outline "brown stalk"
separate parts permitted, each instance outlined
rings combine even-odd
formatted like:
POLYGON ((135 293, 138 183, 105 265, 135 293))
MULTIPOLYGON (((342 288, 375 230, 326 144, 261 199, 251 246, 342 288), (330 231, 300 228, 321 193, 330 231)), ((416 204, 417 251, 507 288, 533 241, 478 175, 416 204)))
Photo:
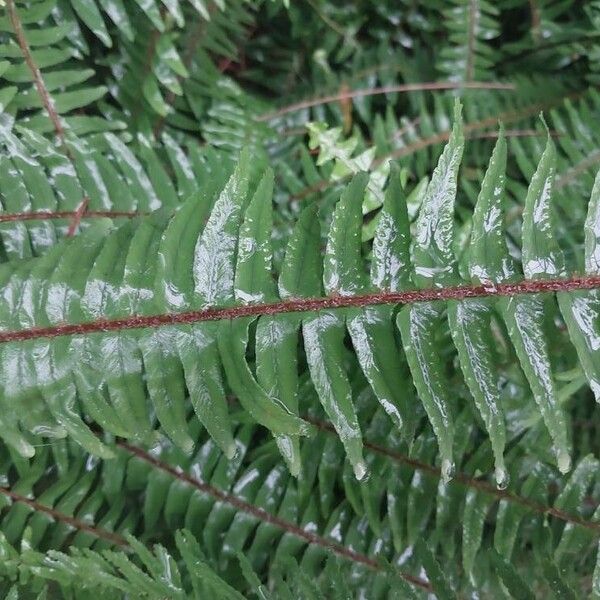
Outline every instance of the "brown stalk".
MULTIPOLYGON (((288 533, 305 541, 309 544, 320 546, 342 557, 376 570, 381 567, 376 560, 298 526, 249 503, 238 497, 213 486, 161 461, 144 450, 120 440, 117 445, 135 456, 170 475, 174 478, 185 483, 225 504, 232 506, 238 510, 250 515, 263 522, 268 523, 288 533)), ((415 585, 431 592, 431 587, 426 581, 406 573, 401 573, 402 578, 415 585)))
POLYGON ((580 175, 585 172, 591 167, 600 161, 600 150, 592 152, 580 162, 567 170, 556 180, 555 189, 560 189, 566 186, 580 175))
POLYGON ((67 237, 71 237, 74 236, 78 229, 82 219, 87 210, 89 203, 89 197, 86 196, 79 205, 75 212, 71 221, 68 228, 67 237))
POLYGON ((209 308, 201 310, 145 316, 134 315, 115 319, 105 319, 73 324, 69 323, 0 333, 0 343, 76 335, 84 335, 96 332, 163 327, 163 326, 232 319, 253 316, 319 311, 340 308, 380 305, 410 304, 420 302, 456 300, 471 298, 512 296, 526 294, 565 292, 600 288, 600 276, 573 276, 572 278, 540 280, 530 280, 492 285, 463 285, 444 288, 432 288, 395 292, 377 292, 351 296, 334 296, 285 300, 272 303, 236 306, 221 308, 209 308))
MULTIPOLYGON (((472 478, 463 473, 458 473, 450 480, 450 484, 459 484, 465 486, 494 497, 499 501, 503 500, 520 505, 536 513, 550 515, 565 522, 578 525, 595 532, 600 535, 600 522, 591 522, 556 508, 538 503, 529 499, 515 494, 506 490, 501 490, 486 481, 472 478)), ((376 453, 385 456, 398 463, 406 465, 440 479, 442 473, 437 467, 409 457, 386 447, 364 440, 364 447, 376 453)), ((304 417, 304 419, 322 431, 337 435, 332 425, 314 418, 304 417)))
POLYGON ((47 89, 40 70, 35 62, 20 19, 15 5, 14 0, 6 0, 6 7, 9 18, 25 61, 32 74, 33 80, 43 105, 64 148, 66 149, 65 138, 65 133, 59 116, 56 110, 51 96, 47 89))
MULTIPOLYGON (((464 124, 464 133, 467 138, 472 137, 472 133, 495 125, 499 122, 508 123, 515 122, 538 113, 542 110, 555 106, 556 102, 536 103, 524 109, 513 111, 508 111, 497 116, 490 117, 464 124)), ((375 168, 387 160, 395 160, 415 153, 430 146, 447 142, 452 130, 446 130, 418 140, 380 157, 373 162, 372 168, 375 168)), ((312 185, 297 193, 290 196, 291 200, 301 200, 332 185, 344 182, 347 178, 334 181, 324 179, 312 185)), ((580 96, 579 92, 561 97, 561 101, 567 98, 574 99, 580 96)))
POLYGON ((105 539, 119 546, 128 546, 127 541, 119 534, 100 528, 95 527, 81 520, 62 513, 56 510, 42 504, 33 499, 28 498, 4 487, 0 487, 0 494, 5 496, 18 503, 26 505, 33 509, 34 511, 46 514, 56 521, 64 522, 74 528, 91 534, 99 538, 105 539))
POLYGON ((83 202, 76 211, 58 211, 54 212, 38 211, 19 213, 10 213, 0 214, 0 223, 9 222, 37 220, 57 220, 66 219, 79 221, 90 218, 117 218, 124 217, 133 218, 148 214, 141 212, 113 211, 87 211, 80 214, 83 202))
POLYGON ((529 0, 529 4, 531 17, 531 31, 533 40, 537 45, 541 40, 541 17, 539 8, 537 4, 536 0, 529 0))
POLYGON ((321 105, 359 97, 371 96, 392 93, 401 93, 431 90, 472 89, 515 90, 514 85, 491 82, 425 82, 421 83, 397 85, 345 91, 337 94, 314 98, 295 103, 272 112, 257 116, 258 121, 266 121, 274 119, 289 113, 321 105))

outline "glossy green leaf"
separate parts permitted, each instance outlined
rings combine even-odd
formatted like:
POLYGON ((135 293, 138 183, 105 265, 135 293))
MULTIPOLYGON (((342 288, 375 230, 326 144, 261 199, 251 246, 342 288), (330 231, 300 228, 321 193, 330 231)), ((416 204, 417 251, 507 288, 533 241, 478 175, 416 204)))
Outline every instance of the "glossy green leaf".
MULTIPOLYGON (((577 351, 578 357, 596 401, 600 403, 600 332, 595 316, 600 309, 600 295, 597 289, 587 291, 576 291, 568 293, 558 292, 557 298, 561 312, 567 326, 570 338, 577 351)), ((596 177, 590 199, 584 228, 585 232, 585 272, 590 275, 598 275, 600 271, 599 255, 600 245, 598 244, 600 231, 600 172, 596 177)))
POLYGON ((330 420, 343 443, 357 479, 362 479, 366 474, 367 467, 362 455, 362 436, 353 401, 351 388, 344 368, 343 345, 345 330, 343 317, 332 311, 323 311, 316 315, 304 318, 302 327, 305 349, 312 380, 321 402, 330 420))
POLYGON ((272 212, 273 172, 269 169, 262 178, 246 210, 239 234, 236 271, 235 275, 234 290, 236 299, 244 303, 264 303, 268 301, 272 301, 276 298, 275 285, 271 272, 272 264, 271 233, 273 226, 272 212))
POLYGON ((305 209, 301 214, 293 230, 287 245, 285 256, 278 283, 279 294, 283 298, 314 297, 320 295, 322 290, 322 278, 323 268, 320 250, 320 227, 317 212, 317 205, 313 204, 305 209))
POLYGON ((352 295, 362 292, 366 283, 361 255, 362 201, 367 180, 366 173, 354 177, 343 193, 341 198, 335 209, 329 232, 328 242, 324 258, 324 271, 323 278, 325 290, 328 295, 352 295))
POLYGON ((496 554, 493 554, 492 561, 496 570, 500 577, 502 582, 511 596, 517 600, 534 600, 535 596, 524 579, 519 574, 512 564, 496 554))
POLYGON ((453 342, 457 349, 461 370, 483 420, 491 441, 495 459, 495 472, 497 485, 504 489, 508 484, 508 476, 504 461, 504 452, 506 437, 504 413, 500 399, 500 382, 496 364, 495 344, 491 330, 492 307, 486 300, 469 299, 462 301, 452 301, 448 303, 448 316, 453 342))
POLYGON ((373 241, 373 256, 371 265, 370 280, 374 287, 383 291, 400 291, 410 289, 411 285, 410 234, 407 207, 403 194, 400 179, 400 170, 396 167, 392 167, 389 184, 385 196, 385 201, 379 215, 379 220, 373 241))
POLYGON ((556 165, 556 148, 549 133, 546 147, 529 185, 523 215, 523 270, 527 279, 544 278, 555 278, 565 275, 564 257, 556 240, 553 215, 552 194, 556 165))
POLYGON ((233 321, 225 321, 220 324, 218 332, 218 342, 222 360, 229 384, 239 399, 242 405, 254 419, 276 433, 296 435, 306 435, 309 431, 308 424, 298 417, 293 415, 279 398, 271 397, 256 381, 245 359, 248 337, 248 328, 253 318, 240 318, 233 321))
POLYGON ((442 309, 434 303, 424 303, 403 307, 398 314, 396 322, 401 334, 404 349, 415 387, 437 437, 440 450, 442 477, 447 482, 452 476, 454 472, 453 448, 454 430, 449 393, 450 386, 443 368, 442 360, 436 348, 435 329, 441 317, 442 309))
POLYGON ((217 200, 196 248, 193 266, 195 286, 195 305, 202 307, 230 303, 233 299, 237 240, 249 185, 249 166, 250 157, 248 151, 244 151, 234 173, 217 200))
POLYGON ((71 0, 73 8, 82 20, 89 28, 102 42, 107 47, 112 47, 112 41, 100 12, 96 4, 93 0, 71 0))
POLYGON ((548 345, 543 332, 544 310, 544 302, 540 296, 521 296, 523 297, 503 298, 497 303, 506 324, 509 335, 536 402, 556 448, 557 463, 561 472, 567 472, 571 466, 570 447, 567 435, 567 425, 564 412, 558 401, 550 363, 548 345))
POLYGON ((438 598, 446 600, 456 598, 456 596, 444 574, 438 562, 426 542, 421 539, 417 543, 417 547, 423 566, 432 585, 434 592, 438 598))
POLYGON ((476 561, 476 557, 482 542, 484 523, 489 506, 491 502, 491 498, 472 489, 467 492, 463 517, 462 554, 464 571, 470 574, 474 567, 476 561))
POLYGON ((451 283, 455 276, 456 262, 453 251, 454 225, 454 205, 456 196, 458 174, 464 146, 464 137, 462 128, 461 105, 457 99, 454 109, 454 122, 452 133, 429 183, 417 218, 413 254, 415 270, 415 279, 419 287, 430 287, 451 283))
POLYGON ((506 177, 507 147, 502 126, 485 175, 482 184, 473 215, 473 221, 469 251, 469 271, 471 278, 474 282, 493 283, 499 283, 511 276, 514 272, 507 249, 505 239, 503 199, 506 177))

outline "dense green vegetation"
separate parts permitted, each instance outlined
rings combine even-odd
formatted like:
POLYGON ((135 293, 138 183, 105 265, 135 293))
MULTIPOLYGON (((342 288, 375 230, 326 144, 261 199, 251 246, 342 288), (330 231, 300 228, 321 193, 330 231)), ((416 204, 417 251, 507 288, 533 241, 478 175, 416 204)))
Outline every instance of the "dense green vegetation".
POLYGON ((0 598, 19 599, 152 598, 600 598, 600 92, 600 2, 563 0, 459 0, 346 2, 333 0, 0 0, 0 598))

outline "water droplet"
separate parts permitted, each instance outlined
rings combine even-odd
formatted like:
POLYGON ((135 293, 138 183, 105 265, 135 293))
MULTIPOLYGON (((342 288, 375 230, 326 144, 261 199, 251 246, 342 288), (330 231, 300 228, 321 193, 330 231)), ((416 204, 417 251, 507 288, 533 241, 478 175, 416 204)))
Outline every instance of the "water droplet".
POLYGON ((495 470, 496 485, 498 490, 506 490, 510 482, 510 478, 507 472, 504 468, 497 467, 495 470))
POLYGON ((179 445, 181 449, 187 456, 191 456, 193 452, 195 446, 193 441, 189 438, 186 439, 184 438, 179 445))
POLYGON ((32 458, 35 454, 35 449, 32 445, 25 441, 19 443, 17 448, 20 455, 25 458, 32 458))
POLYGON ((571 468, 571 458, 569 454, 565 452, 559 450, 557 460, 558 468, 561 473, 567 473, 571 468))
POLYGON ((363 461, 359 461, 358 463, 354 465, 354 472, 355 476, 358 481, 362 481, 365 476, 367 476, 368 470, 366 463, 363 461))
POLYGON ((441 466, 441 475, 443 483, 446 484, 452 479, 455 473, 455 465, 451 460, 447 459, 443 459, 441 466))
POLYGON ((230 460, 230 461, 234 459, 238 453, 238 449, 235 443, 236 442, 231 442, 228 446, 225 453, 228 460, 230 460))

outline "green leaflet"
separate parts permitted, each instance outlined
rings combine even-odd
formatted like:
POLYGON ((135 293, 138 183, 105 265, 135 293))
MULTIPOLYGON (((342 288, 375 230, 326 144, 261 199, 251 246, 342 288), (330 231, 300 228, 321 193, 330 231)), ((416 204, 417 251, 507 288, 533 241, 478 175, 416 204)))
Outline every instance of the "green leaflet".
MULTIPOLYGON (((408 470, 405 474, 405 484, 407 488, 405 497, 406 507, 405 517, 406 521, 406 537, 405 544, 411 546, 418 543, 423 530, 430 518, 435 507, 436 489, 439 484, 438 480, 425 476, 420 470, 414 471, 408 470)), ((418 437, 411 451, 411 456, 428 463, 435 459, 437 447, 432 435, 418 437)))
POLYGON ((596 274, 600 273, 600 170, 596 175, 590 198, 586 220, 584 225, 585 239, 585 272, 589 274, 596 274))
MULTIPOLYGON (((0 190, 5 199, 5 210, 12 212, 24 212, 30 210, 34 211, 43 209, 52 210, 56 209, 56 199, 52 189, 40 168, 25 152, 23 147, 15 137, 7 133, 2 138, 11 157, 2 156, 0 163, 0 172, 1 177, 0 190)), ((43 253, 49 249, 56 241, 54 230, 51 224, 43 221, 39 222, 33 222, 28 227, 30 248, 25 249, 21 246, 28 243, 26 239, 21 238, 22 241, 13 240, 17 245, 15 249, 19 256, 29 256, 43 253)))
POLYGON ((434 303, 424 303, 403 307, 398 314, 396 321, 401 334, 404 349, 418 395, 425 409, 439 443, 441 461, 442 477, 446 482, 451 478, 454 471, 453 450, 454 428, 448 393, 450 386, 443 368, 442 360, 436 349, 435 330, 442 314, 442 308, 434 303))
POLYGON ((235 452, 235 445, 232 434, 224 385, 222 380, 221 367, 217 341, 219 325, 215 323, 207 323, 199 326, 185 326, 174 328, 173 335, 173 341, 178 349, 180 359, 183 367, 186 384, 195 413, 200 421, 207 429, 228 457, 232 458, 235 452))
POLYGON ((454 206, 457 188, 457 179, 464 146, 464 138, 461 113, 462 109, 460 102, 456 100, 454 111, 454 123, 451 136, 440 158, 429 183, 417 218, 413 252, 415 271, 415 281, 419 287, 427 287, 447 285, 455 280, 456 262, 453 251, 454 225, 454 206))
POLYGON ((578 600, 580 597, 563 578, 560 570, 549 558, 541 562, 541 569, 544 576, 549 587, 556 598, 568 600, 578 600))
MULTIPOLYGON (((24 209, 28 210, 29 203, 24 193, 15 193, 17 187, 12 183, 11 170, 12 166, 8 157, 2 155, 0 158, 0 197, 2 201, 2 212, 13 213, 24 209), (27 202, 22 209, 21 201, 27 202)), ((23 222, 20 222, 15 225, 8 223, 0 224, 3 243, 7 255, 9 259, 24 258, 32 255, 32 249, 30 241, 29 231, 23 222)))
MULTIPOLYGON (((71 347, 80 358, 80 368, 75 370, 74 374, 79 396, 89 414, 105 429, 123 437, 135 437, 145 416, 143 413, 136 415, 130 408, 130 397, 121 403, 117 394, 117 402, 110 406, 106 401, 104 396, 103 381, 107 374, 127 372, 126 361, 134 361, 135 352, 125 353, 132 348, 123 348, 119 342, 119 334, 108 336, 78 336, 73 339, 71 347)), ((117 314, 118 293, 123 277, 128 250, 138 222, 132 221, 109 235, 90 272, 82 299, 82 308, 87 319, 92 320, 107 314, 117 314)))
MULTIPOLYGON (((284 315, 277 316, 264 316, 259 319, 256 330, 256 377, 259 384, 271 397, 278 398, 291 414, 298 414, 298 364, 297 351, 300 320, 294 316, 284 315)), ((282 455, 286 461, 293 476, 299 476, 301 468, 299 438, 295 436, 276 435, 276 441, 282 455)))
MULTIPOLYGON (((570 338, 576 349, 580 362, 596 401, 600 403, 600 332, 597 322, 596 316, 600 310, 600 294, 597 289, 588 291, 576 291, 568 293, 558 293, 557 298, 561 312, 567 326, 570 338)), ((585 233, 585 272, 589 275, 599 275, 600 269, 600 172, 596 176, 589 203, 587 216, 584 227, 585 233)))
POLYGON ((401 170, 393 164, 383 206, 379 214, 379 220, 373 241, 373 256, 371 265, 370 280, 374 287, 383 291, 398 291, 410 289, 412 264, 410 258, 410 239, 409 220, 406 202, 403 197, 401 182, 401 170))
POLYGON ((503 126, 500 127, 500 133, 489 162, 488 168, 484 177, 473 215, 473 221, 469 251, 469 273, 473 282, 502 282, 515 273, 508 254, 505 241, 503 199, 506 177, 507 146, 503 126))
POLYGON ((129 17, 122 0, 99 0, 100 4, 105 12, 124 35, 129 42, 134 41, 135 35, 129 17))
MULTIPOLYGON (((407 440, 411 440, 418 418, 413 405, 416 400, 403 378, 399 368, 403 361, 397 348, 392 329, 390 325, 392 320, 392 307, 380 306, 348 312, 347 325, 361 366, 379 401, 396 425, 401 428, 407 440)), ((383 291, 397 291, 409 289, 411 266, 409 252, 410 238, 406 205, 401 196, 400 170, 393 166, 391 172, 390 180, 373 242, 373 256, 371 264, 371 282, 374 287, 383 291)))
MULTIPOLYGON (((58 423, 80 444, 90 452, 102 457, 113 457, 111 453, 90 430, 78 414, 76 386, 73 379, 72 368, 74 356, 69 352, 70 338, 58 338, 49 344, 44 340, 36 340, 40 359, 35 362, 39 389, 51 413, 58 423)), ((79 305, 91 268, 102 247, 102 237, 111 225, 106 221, 104 227, 95 228, 95 235, 75 238, 60 259, 45 286, 38 322, 46 324, 81 321, 79 305)))
MULTIPOLYGON (((267 471, 258 488, 253 500, 253 504, 272 514, 276 513, 285 492, 289 479, 288 469, 285 464, 279 463, 267 471)), ((234 517, 223 542, 223 555, 230 555, 239 553, 247 543, 260 521, 247 515, 238 512, 234 517)))
MULTIPOLYGON (((546 343, 542 329, 543 313, 543 300, 538 295, 520 299, 501 300, 502 311, 516 351, 556 448, 558 468, 564 473, 570 469, 570 452, 565 418, 562 408, 558 405, 546 343)), ((564 258, 553 234, 551 195, 556 161, 556 149, 549 134, 546 147, 528 189, 523 216, 523 267, 526 278, 565 276, 564 258)))
POLYGON ((521 366, 555 445, 557 454, 557 463, 561 472, 567 472, 570 468, 570 454, 565 415, 557 400, 555 386, 553 381, 547 344, 543 331, 544 311, 543 299, 534 296, 499 299, 498 306, 506 324, 507 329, 521 366))
POLYGON ((317 212, 318 208, 316 204, 312 204, 302 211, 292 232, 286 248, 285 257, 278 283, 279 295, 284 299, 306 297, 314 297, 320 295, 322 291, 323 268, 320 250, 320 226, 317 212))
POLYGON ((362 437, 352 399, 352 393, 346 372, 343 367, 343 343, 345 331, 343 317, 332 311, 322 311, 317 316, 303 318, 303 335, 308 364, 312 380, 321 402, 328 416, 345 447, 349 460, 353 466, 356 478, 360 480, 366 475, 366 465, 362 456, 362 437))
POLYGON ((436 596, 442 600, 453 600, 456 596, 449 583, 438 562, 425 541, 419 538, 416 545, 416 548, 428 577, 430 581, 436 596))
MULTIPOLYGON (((197 417, 219 444, 229 458, 235 453, 235 445, 232 436, 217 344, 218 323, 205 323, 191 326, 179 326, 171 328, 173 343, 177 349, 183 368, 187 389, 197 417)), ((157 300, 161 309, 178 311, 189 308, 193 300, 194 280, 190 266, 193 262, 197 241, 202 231, 206 217, 212 207, 217 190, 212 185, 208 185, 192 195, 179 209, 169 223, 163 235, 159 248, 155 287, 157 300)), ((215 184, 221 179, 216 177, 215 184)))
POLYGON ((77 176, 76 170, 72 162, 62 153, 56 150, 54 146, 42 136, 28 129, 17 127, 18 132, 27 149, 30 156, 36 157, 39 162, 44 165, 50 176, 56 196, 59 201, 57 208, 68 210, 76 210, 85 194, 77 176))
POLYGON ((392 328, 393 307, 379 306, 355 310, 349 310, 345 319, 359 363, 378 400, 397 427, 401 429, 407 440, 412 439, 418 415, 414 409, 415 398, 401 371, 403 361, 397 347, 392 328))
MULTIPOLYGON (((366 473, 366 465, 362 458, 362 439, 352 401, 352 395, 347 377, 343 367, 344 320, 332 311, 313 316, 305 317, 302 324, 305 349, 312 379, 320 399, 345 447, 357 478, 361 479, 366 473)), ((282 295, 313 297, 321 293, 319 245, 320 241, 318 222, 315 209, 309 206, 303 213, 290 239, 279 285, 282 295)))
MULTIPOLYGON (((581 460, 571 474, 568 481, 555 502, 555 507, 573 514, 582 514, 581 507, 585 502, 585 497, 589 492, 599 465, 597 460, 589 454, 581 460)), ((567 523, 560 536, 560 540, 554 552, 554 561, 559 566, 565 566, 587 548, 591 542, 596 541, 592 531, 577 526, 573 523, 567 523)), ((598 522, 600 512, 597 507, 591 519, 592 522, 598 522)))
POLYGON ((236 300, 246 304, 253 303, 264 303, 276 299, 275 283, 271 274, 272 264, 271 233, 273 228, 272 209, 273 183, 273 172, 269 169, 264 174, 246 210, 239 234, 237 260, 235 275, 234 289, 236 300))
MULTIPOLYGON (((190 451, 194 445, 190 437, 185 417, 185 391, 180 364, 172 338, 174 333, 170 328, 142 330, 132 333, 139 347, 149 396, 159 421, 169 437, 185 451, 190 451)), ((122 311, 126 314, 151 314, 157 311, 153 300, 154 280, 159 245, 168 221, 165 215, 154 213, 154 218, 144 220, 142 226, 138 229, 135 242, 131 246, 127 261, 123 283, 122 311)))
MULTIPOLYGON (((284 396, 277 394, 278 390, 259 381, 260 385, 256 383, 246 362, 245 356, 249 325, 256 319, 250 318, 221 324, 219 342, 225 368, 231 385, 243 405, 257 420, 279 434, 306 432, 306 425, 291 412, 297 403, 289 393, 284 396), (235 349, 226 348, 226 344, 236 345, 235 349), (239 336, 242 343, 235 341, 239 336), (222 334, 230 329, 231 333, 222 334), (227 335, 232 336, 226 341, 227 335)), ((240 231, 234 289, 236 299, 246 303, 265 302, 276 298, 275 285, 271 272, 271 248, 273 173, 269 169, 261 180, 246 211, 240 231)), ((293 437, 278 435, 275 439, 297 474, 299 469, 298 442, 293 437)), ((258 355, 261 344, 257 336, 257 371, 259 361, 264 362, 265 358, 258 355)), ((288 347, 288 356, 296 349, 288 347)), ((293 343, 294 339, 288 337, 287 343, 293 343)), ((287 332, 294 336, 295 328, 287 332)), ((260 373, 265 374, 263 367, 260 373)))
MULTIPOLYGON (((505 559, 510 560, 515 547, 521 522, 528 514, 525 508, 520 505, 502 499, 499 504, 494 535, 494 550, 505 559)), ((548 468, 544 465, 536 465, 523 484, 520 491, 521 495, 541 504, 548 503, 547 490, 552 478, 548 468)))
MULTIPOLYGON (((416 281, 419 287, 439 286, 455 281, 456 263, 453 252, 454 210, 458 172, 464 144, 461 116, 461 106, 458 100, 455 104, 455 121, 450 139, 441 156, 428 187, 417 219, 413 255, 416 281)), ((418 394, 424 406, 438 440, 442 462, 442 477, 447 482, 454 471, 453 452, 453 426, 448 395, 449 386, 442 365, 441 358, 435 350, 435 330, 443 309, 434 303, 424 303, 403 307, 397 317, 397 324, 400 330, 404 349, 418 394)))
POLYGON ((133 196, 138 199, 136 209, 141 212, 147 212, 154 211, 160 208, 162 204, 154 188, 148 175, 132 151, 115 135, 109 132, 104 134, 104 137, 118 166, 124 177, 125 182, 130 189, 133 196))
POLYGON ((600 596, 600 541, 598 547, 595 567, 593 572, 592 585, 591 593, 597 595, 595 596, 600 596))
MULTIPOLYGON (((508 477, 504 463, 505 431, 504 415, 499 396, 499 377, 496 366, 495 345, 491 332, 492 304, 487 300, 469 299, 459 302, 451 300, 448 304, 448 317, 453 340, 458 352, 459 361, 464 377, 490 437, 495 458, 496 480, 499 487, 504 488, 508 485, 508 477)), ((502 200, 504 186, 506 162, 506 141, 501 131, 484 178, 474 213, 469 256, 469 271, 473 282, 491 282, 502 281, 510 274, 510 265, 504 239, 502 200)))
POLYGON ((109 35, 102 17, 98 9, 94 0, 71 0, 71 3, 74 9, 82 20, 90 29, 102 42, 105 46, 110 48, 112 45, 112 41, 109 35))
POLYGON ((227 304, 233 302, 236 252, 239 230, 243 211, 246 205, 249 185, 250 159, 249 153, 246 149, 241 155, 233 175, 219 196, 211 213, 196 248, 193 265, 193 272, 195 285, 193 306, 203 307, 227 304))
POLYGON ((546 147, 529 185, 523 215, 523 268, 526 278, 533 279, 537 277, 554 278, 565 275, 564 258, 553 233, 554 229, 551 199, 556 165, 556 148, 549 134, 546 147))
POLYGON ((328 237, 328 242, 324 258, 323 279, 325 291, 329 295, 354 295, 365 290, 365 277, 361 251, 362 202, 367 181, 367 174, 363 173, 354 177, 344 192, 334 211, 328 237))
POLYGON ((535 596, 524 579, 520 575, 513 565, 494 552, 490 550, 491 561, 502 582, 512 597, 516 600, 535 600, 535 596))
POLYGON ((248 328, 253 318, 241 318, 234 321, 226 321, 219 324, 218 339, 219 348, 229 384, 238 397, 242 405, 254 419, 276 433, 299 435, 306 435, 309 431, 308 426, 303 420, 291 414, 281 400, 269 396, 255 380, 250 369, 245 360, 245 356, 248 339, 248 328))
POLYGON ((466 573, 471 574, 475 563, 477 553, 481 545, 485 518, 492 500, 488 495, 479 493, 478 491, 472 489, 467 492, 463 517, 462 553, 463 561, 463 566, 466 573))
MULTIPOLYGON (((352 399, 352 393, 343 365, 343 342, 345 330, 343 317, 338 313, 328 312, 303 321, 304 340, 311 376, 320 399, 326 411, 346 449, 358 480, 366 474, 366 466, 362 457, 362 437, 352 399)), ((324 260, 323 278, 325 290, 330 295, 345 295, 356 294, 363 290, 365 280, 361 252, 362 202, 367 181, 366 173, 354 177, 336 207, 330 228, 324 260)))
POLYGON ((495 473, 497 485, 503 489, 508 485, 508 476, 504 462, 504 451, 506 435, 504 414, 500 400, 499 387, 499 378, 496 366, 497 362, 494 342, 491 330, 491 320, 492 312, 490 304, 484 300, 471 299, 458 302, 454 301, 448 302, 448 317, 453 341, 458 353, 459 361, 464 377, 489 434, 495 459, 495 473))

